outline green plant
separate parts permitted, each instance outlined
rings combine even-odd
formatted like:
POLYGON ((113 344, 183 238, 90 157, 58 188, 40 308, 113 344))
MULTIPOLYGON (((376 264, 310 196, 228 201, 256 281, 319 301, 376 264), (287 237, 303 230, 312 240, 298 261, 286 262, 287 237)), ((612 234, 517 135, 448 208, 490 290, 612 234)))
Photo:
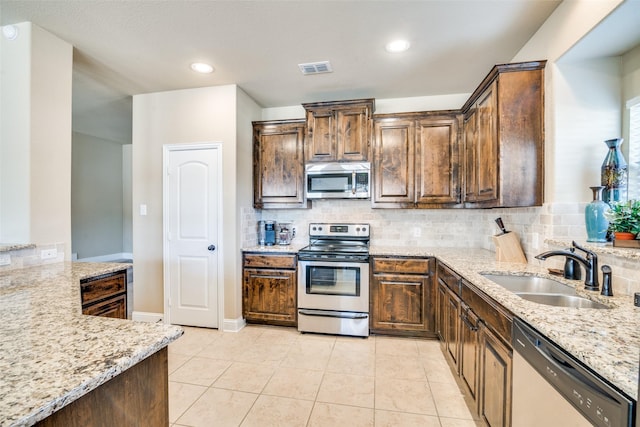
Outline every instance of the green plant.
POLYGON ((615 202, 611 203, 611 208, 604 214, 609 223, 610 230, 614 232, 629 232, 637 235, 640 231, 640 200, 631 200, 624 202, 615 202))

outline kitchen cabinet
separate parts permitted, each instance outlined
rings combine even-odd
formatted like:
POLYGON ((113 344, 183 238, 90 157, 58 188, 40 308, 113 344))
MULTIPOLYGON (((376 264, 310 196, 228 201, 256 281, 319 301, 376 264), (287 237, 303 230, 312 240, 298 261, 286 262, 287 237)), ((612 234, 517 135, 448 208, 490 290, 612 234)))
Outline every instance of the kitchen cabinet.
POLYGON ((372 206, 376 208, 438 208, 459 206, 461 199, 460 162, 461 156, 458 130, 461 126, 462 116, 456 111, 430 112, 378 115, 374 116, 374 138, 372 151, 373 165, 373 184, 372 206))
POLYGON ((254 207, 258 209, 283 208, 306 208, 310 206, 306 199, 304 183, 304 144, 305 120, 286 120, 284 121, 273 121, 253 122, 253 173, 254 207))
POLYGON ((479 334, 480 323, 479 318, 467 304, 462 303, 460 314, 461 321, 460 338, 460 376, 466 386, 472 400, 477 403, 479 378, 479 354, 480 332, 479 334))
POLYGON ((373 98, 343 101, 310 103, 302 104, 306 111, 306 127, 305 158, 307 163, 320 162, 365 161, 369 160, 369 154, 372 123, 371 119, 375 106, 373 98))
POLYGON ((127 318, 127 296, 126 292, 127 278, 126 269, 118 272, 110 273, 86 279, 82 279, 80 283, 81 291, 82 313, 88 315, 125 319, 127 318))
POLYGON ((291 254, 245 253, 243 257, 243 315, 247 322, 260 323, 287 326, 297 326, 297 255, 291 254))
POLYGON ((462 108, 464 116, 464 170, 465 182, 464 199, 465 207, 508 207, 541 206, 543 201, 544 119, 544 69, 546 61, 496 65, 485 78, 462 108))
POLYGON ((512 352, 510 341, 513 315, 470 283, 463 279, 459 275, 444 264, 438 263, 437 270, 438 281, 437 316, 437 329, 445 355, 453 370, 460 378, 465 385, 470 397, 474 402, 479 416, 490 426, 511 426, 511 372, 512 352))
POLYGON ((479 403, 479 414, 490 427, 503 427, 511 425, 512 364, 512 349, 505 344, 487 326, 483 325, 480 329, 480 385, 481 389, 479 403))
POLYGON ((397 335, 435 337, 435 292, 433 284, 433 277, 435 269, 435 259, 429 258, 374 257, 372 261, 371 292, 371 302, 370 307, 371 319, 370 332, 397 335))
MULTIPOLYGON (((51 415, 36 423, 36 427, 48 427, 121 426, 156 427, 169 425, 168 374, 168 349, 164 347, 81 397, 62 407, 51 415)), ((114 361, 105 361, 105 365, 113 365, 114 361)), ((58 401, 52 404, 60 405, 58 401)))

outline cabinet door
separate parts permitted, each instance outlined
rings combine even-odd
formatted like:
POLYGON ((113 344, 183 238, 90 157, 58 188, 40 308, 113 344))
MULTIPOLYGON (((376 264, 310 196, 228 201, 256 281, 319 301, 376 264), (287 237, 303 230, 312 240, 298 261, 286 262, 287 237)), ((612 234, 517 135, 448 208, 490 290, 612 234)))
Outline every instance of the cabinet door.
POLYGON ((487 201, 497 199, 498 195, 498 170, 499 160, 498 156, 497 101, 497 81, 494 81, 481 96, 478 100, 476 107, 476 156, 475 163, 476 175, 477 201, 487 201))
POLYGON ((303 149, 304 121, 295 123, 284 123, 270 124, 266 123, 254 124, 254 208, 303 208, 308 207, 306 200, 304 188, 304 153, 303 149))
POLYGON ((476 150, 477 131, 476 120, 477 116, 475 107, 472 107, 465 117, 464 122, 464 170, 465 192, 464 201, 469 202, 473 202, 477 201, 477 161, 476 150))
POLYGON ((371 299, 371 329, 377 331, 391 331, 412 333, 411 332, 421 333, 434 332, 434 309, 432 302, 431 280, 429 276, 404 274, 377 273, 372 276, 371 299))
POLYGON ((336 111, 337 139, 337 159, 340 161, 366 161, 368 157, 371 121, 370 120, 370 110, 365 107, 336 111))
POLYGON ((306 162, 324 162, 337 160, 335 134, 336 130, 335 117, 335 112, 329 108, 324 108, 307 111, 307 122, 306 151, 306 162))
POLYGON ((296 274, 295 270, 244 269, 243 301, 243 315, 247 321, 292 326, 296 326, 297 314, 297 306, 296 274))
POLYGON ((456 372, 459 372, 460 342, 460 300, 458 296, 454 294, 451 290, 447 289, 445 325, 444 326, 446 330, 445 334, 446 338, 446 350, 445 354, 448 358, 454 367, 456 372))
POLYGON ((480 385, 481 389, 480 396, 480 414, 490 427, 503 427, 511 425, 512 354, 510 349, 505 345, 483 324, 480 329, 480 385))
POLYGON ((463 304, 461 311, 461 334, 460 375, 466 385, 469 392, 473 400, 477 403, 478 380, 479 366, 479 320, 475 313, 463 304))
POLYGON ((415 167, 416 177, 416 202, 420 205, 452 205, 460 203, 459 163, 458 124, 457 116, 450 117, 438 117, 422 119, 417 122, 416 149, 415 155, 416 163, 415 167))
POLYGON ((415 120, 388 118, 374 121, 373 167, 374 172, 373 181, 372 207, 413 207, 415 198, 415 145, 414 141, 415 131, 415 120))
POLYGON ((445 348, 447 339, 446 334, 446 317, 447 313, 448 301, 447 289, 446 285, 440 282, 440 278, 438 281, 436 303, 436 332, 442 344, 445 348))

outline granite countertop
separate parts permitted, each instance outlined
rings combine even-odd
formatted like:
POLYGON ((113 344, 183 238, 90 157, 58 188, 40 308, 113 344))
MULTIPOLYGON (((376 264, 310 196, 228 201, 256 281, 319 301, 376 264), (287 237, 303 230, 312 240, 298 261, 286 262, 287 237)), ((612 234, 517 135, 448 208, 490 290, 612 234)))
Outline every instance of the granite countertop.
POLYGON ((4 252, 8 252, 25 249, 32 249, 36 247, 36 245, 34 244, 18 244, 4 243, 0 243, 0 253, 4 252))
POLYGON ((128 268, 128 264, 108 263, 83 263, 60 262, 52 264, 9 271, 0 274, 0 373, 0 425, 23 426, 32 425, 92 390, 163 348, 183 334, 182 329, 174 326, 81 315, 80 280, 128 268))
POLYGON ((518 317, 524 320, 624 392, 635 401, 637 399, 640 349, 640 308, 634 306, 632 296, 623 296, 603 297, 596 291, 584 291, 583 281, 572 281, 556 276, 549 275, 547 269, 537 265, 501 262, 495 261, 495 253, 482 249, 450 248, 415 248, 370 246, 370 255, 421 256, 434 256, 457 272, 461 276, 484 292, 518 317), (526 301, 481 275, 480 273, 508 273, 518 275, 538 275, 551 278, 574 287, 578 294, 608 305, 612 309, 565 308, 549 306, 526 301))
POLYGON ((286 245, 258 246, 260 245, 241 248, 243 252, 273 253, 288 253, 297 254, 299 250, 308 245, 308 243, 300 244, 302 243, 292 243, 294 244, 286 245))

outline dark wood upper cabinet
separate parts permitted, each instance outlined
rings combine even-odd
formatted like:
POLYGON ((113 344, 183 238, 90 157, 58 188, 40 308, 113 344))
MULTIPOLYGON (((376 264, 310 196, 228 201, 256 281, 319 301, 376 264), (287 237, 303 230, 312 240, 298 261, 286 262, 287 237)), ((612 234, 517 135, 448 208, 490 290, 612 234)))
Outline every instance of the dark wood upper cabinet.
POLYGON ((462 109, 464 116, 464 127, 465 207, 508 207, 539 206, 543 204, 544 146, 544 69, 546 61, 496 65, 472 95, 462 109))
POLYGON ((288 120, 286 121, 275 121, 253 122, 253 168, 254 208, 305 208, 310 207, 305 197, 304 178, 304 142, 305 120, 288 120))
POLYGON ((302 104, 306 111, 307 129, 305 148, 306 163, 317 162, 368 161, 372 123, 371 119, 375 106, 373 98, 344 101, 310 103, 302 104))
POLYGON ((461 203, 460 160, 461 155, 458 131, 461 125, 461 114, 455 110, 443 112, 430 112, 378 115, 374 117, 373 168, 374 169, 372 206, 381 208, 452 207, 461 203))

